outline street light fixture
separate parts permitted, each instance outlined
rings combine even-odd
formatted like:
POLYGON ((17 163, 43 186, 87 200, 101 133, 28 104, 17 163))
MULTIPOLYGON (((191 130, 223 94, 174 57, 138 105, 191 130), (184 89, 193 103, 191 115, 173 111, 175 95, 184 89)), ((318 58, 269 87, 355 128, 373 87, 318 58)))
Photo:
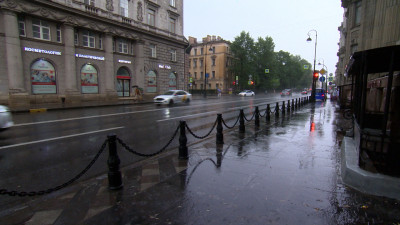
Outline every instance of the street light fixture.
MULTIPOLYGON (((316 62, 316 57, 317 41, 317 31, 313 29, 308 32, 308 35, 307 42, 311 42, 312 40, 310 36, 310 32, 315 32, 315 46, 314 63, 313 69, 314 71, 312 72, 315 72, 316 62)), ((315 102, 315 96, 316 82, 317 78, 316 80, 313 76, 312 87, 311 98, 311 102, 315 102)))
MULTIPOLYGON (((204 62, 204 98, 207 98, 207 90, 206 92, 207 88, 206 86, 207 84, 207 68, 206 64, 207 60, 207 45, 209 43, 206 43, 205 59, 204 62)), ((212 52, 210 51, 213 51, 212 47, 212 43, 210 47, 208 50, 208 51, 212 52)))

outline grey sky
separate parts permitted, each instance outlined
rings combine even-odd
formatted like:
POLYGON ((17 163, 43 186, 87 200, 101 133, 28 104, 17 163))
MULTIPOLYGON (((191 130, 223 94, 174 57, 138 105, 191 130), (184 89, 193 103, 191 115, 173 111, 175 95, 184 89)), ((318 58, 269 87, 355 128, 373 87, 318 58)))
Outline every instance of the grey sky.
MULTIPOLYGON (((318 32, 317 47, 317 65, 319 58, 321 63, 324 61, 329 73, 334 73, 338 59, 337 54, 338 50, 339 34, 338 28, 343 20, 343 10, 340 0, 184 0, 184 35, 194 37, 201 41, 201 38, 210 35, 215 35, 227 40, 232 41, 243 31, 249 32, 256 42, 259 36, 263 38, 269 36, 273 38, 275 45, 275 51, 283 50, 289 52, 294 55, 299 55, 308 61, 312 64, 314 59, 315 32, 310 33, 313 41, 309 43, 306 40, 308 37, 307 33, 314 28, 318 32)), ((321 69, 322 66, 315 65, 317 69, 321 69)))

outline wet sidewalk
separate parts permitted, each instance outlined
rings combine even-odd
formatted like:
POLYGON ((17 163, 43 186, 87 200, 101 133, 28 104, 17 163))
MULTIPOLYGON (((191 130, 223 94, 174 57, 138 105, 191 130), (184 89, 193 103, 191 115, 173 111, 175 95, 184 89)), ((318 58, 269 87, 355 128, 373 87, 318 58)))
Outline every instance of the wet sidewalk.
POLYGON ((124 188, 118 191, 109 191, 107 175, 82 182, 57 192, 38 198, 28 199, 19 206, 0 213, 0 224, 167 224, 365 224, 372 223, 395 224, 400 223, 400 201, 363 194, 345 186, 342 182, 340 174, 341 160, 340 146, 343 136, 338 130, 337 124, 340 124, 340 114, 334 104, 328 101, 310 104, 267 125, 263 119, 259 130, 253 125, 254 121, 246 124, 246 132, 240 135, 237 128, 224 132, 224 145, 216 145, 215 135, 208 139, 189 146, 189 160, 178 160, 178 150, 170 151, 122 169, 124 188))

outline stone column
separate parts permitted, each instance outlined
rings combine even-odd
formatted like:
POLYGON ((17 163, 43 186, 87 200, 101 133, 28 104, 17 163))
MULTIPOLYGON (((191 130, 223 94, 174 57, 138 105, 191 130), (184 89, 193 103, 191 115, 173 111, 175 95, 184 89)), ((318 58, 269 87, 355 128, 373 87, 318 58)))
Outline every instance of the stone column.
POLYGON ((146 71, 144 69, 144 52, 145 42, 140 40, 136 42, 135 49, 135 54, 134 63, 135 73, 133 78, 134 80, 134 84, 132 85, 137 85, 144 90, 145 90, 145 75, 146 71))
POLYGON ((8 74, 9 82, 9 90, 10 94, 18 93, 22 93, 26 92, 24 82, 23 66, 22 62, 21 45, 19 37, 18 22, 16 13, 7 10, 3 10, 5 37, 6 62, 6 66, 8 74))
POLYGON ((75 47, 74 42, 74 28, 72 25, 68 24, 64 24, 64 41, 65 45, 64 54, 64 62, 65 72, 64 77, 65 75, 65 80, 66 94, 71 94, 75 95, 79 94, 77 83, 77 76, 78 78, 76 67, 75 47))
POLYGON ((112 34, 108 33, 105 36, 104 44, 105 54, 105 70, 103 75, 105 78, 105 92, 107 100, 111 101, 117 98, 117 94, 115 88, 115 80, 114 67, 113 50, 113 46, 112 48, 113 42, 113 38, 112 34))

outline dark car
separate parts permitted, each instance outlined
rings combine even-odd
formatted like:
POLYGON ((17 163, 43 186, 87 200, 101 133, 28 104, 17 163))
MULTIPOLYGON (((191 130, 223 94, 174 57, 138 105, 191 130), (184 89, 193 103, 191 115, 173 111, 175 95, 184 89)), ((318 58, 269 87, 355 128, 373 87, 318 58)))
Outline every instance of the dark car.
POLYGON ((292 96, 292 90, 290 89, 285 89, 280 93, 282 97, 287 96, 292 96))

